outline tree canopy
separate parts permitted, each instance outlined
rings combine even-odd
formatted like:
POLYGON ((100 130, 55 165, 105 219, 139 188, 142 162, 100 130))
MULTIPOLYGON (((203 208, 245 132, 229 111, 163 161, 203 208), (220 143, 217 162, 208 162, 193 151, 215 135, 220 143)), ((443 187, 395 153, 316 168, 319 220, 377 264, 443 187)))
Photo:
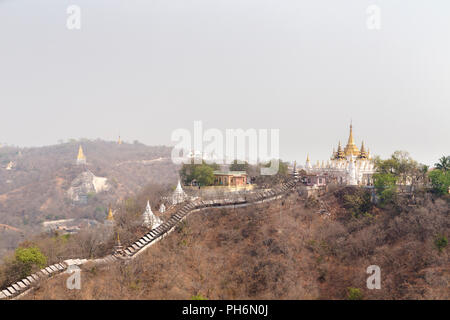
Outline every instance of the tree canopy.
POLYGON ((31 274, 32 270, 36 267, 40 269, 46 266, 47 260, 46 256, 42 253, 38 247, 32 246, 34 247, 22 248, 20 247, 16 249, 15 254, 15 261, 19 271, 22 275, 24 277, 31 274))
POLYGON ((450 167, 450 156, 442 156, 439 160, 439 162, 435 164, 435 168, 442 171, 449 171, 450 167))

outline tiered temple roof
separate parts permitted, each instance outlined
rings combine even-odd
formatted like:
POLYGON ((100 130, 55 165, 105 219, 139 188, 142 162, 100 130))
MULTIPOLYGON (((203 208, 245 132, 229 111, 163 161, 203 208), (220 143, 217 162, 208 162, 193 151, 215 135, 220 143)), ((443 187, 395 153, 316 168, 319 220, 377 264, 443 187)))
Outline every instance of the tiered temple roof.
POLYGON ((350 124, 350 131, 347 144, 344 149, 342 149, 340 140, 337 151, 336 152, 333 148, 333 153, 331 159, 332 160, 343 160, 347 158, 348 157, 355 157, 361 159, 370 159, 370 156, 369 151, 365 152, 364 142, 362 142, 361 149, 361 150, 357 147, 354 141, 352 126, 352 124, 350 124))

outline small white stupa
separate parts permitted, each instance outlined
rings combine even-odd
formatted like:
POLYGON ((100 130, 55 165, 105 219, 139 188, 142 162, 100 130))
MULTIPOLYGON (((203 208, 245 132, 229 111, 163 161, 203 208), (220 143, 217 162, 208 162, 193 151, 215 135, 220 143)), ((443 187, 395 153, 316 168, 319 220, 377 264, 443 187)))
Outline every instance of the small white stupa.
POLYGON ((183 202, 187 199, 187 195, 186 194, 183 190, 181 186, 180 180, 178 180, 178 184, 172 196, 172 204, 175 205, 183 202))
POLYGON ((153 229, 158 227, 158 226, 162 224, 162 220, 153 213, 150 206, 149 201, 147 203, 146 210, 143 214, 143 226, 153 229))
POLYGON ((164 203, 161 203, 159 210, 160 213, 164 213, 166 211, 166 207, 165 207, 164 203))

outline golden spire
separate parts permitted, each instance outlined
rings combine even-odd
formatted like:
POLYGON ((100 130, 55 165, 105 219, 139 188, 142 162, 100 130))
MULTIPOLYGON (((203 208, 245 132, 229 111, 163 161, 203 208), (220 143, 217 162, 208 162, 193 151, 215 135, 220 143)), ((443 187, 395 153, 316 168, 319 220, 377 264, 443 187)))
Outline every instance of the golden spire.
POLYGON ((86 160, 86 158, 83 152, 82 146, 80 144, 77 158, 77 160, 86 160))
POLYGON ((363 159, 368 159, 368 152, 367 154, 364 147, 364 143, 362 140, 360 155, 359 154, 358 158, 363 159))
POLYGON ((359 156, 360 152, 354 142, 353 134, 352 129, 352 122, 350 125, 350 132, 347 145, 346 146, 344 149, 346 157, 351 155, 355 156, 359 156))
POLYGON ((108 214, 107 219, 109 221, 114 221, 114 219, 111 206, 110 205, 108 214))
POLYGON ((120 146, 122 143, 122 141, 120 136, 119 134, 118 143, 120 146))
POLYGON ((309 155, 308 153, 307 156, 306 162, 310 162, 309 155))
POLYGON ((354 144, 354 142, 352 130, 352 123, 351 121, 350 128, 350 132, 348 140, 348 144, 354 144))

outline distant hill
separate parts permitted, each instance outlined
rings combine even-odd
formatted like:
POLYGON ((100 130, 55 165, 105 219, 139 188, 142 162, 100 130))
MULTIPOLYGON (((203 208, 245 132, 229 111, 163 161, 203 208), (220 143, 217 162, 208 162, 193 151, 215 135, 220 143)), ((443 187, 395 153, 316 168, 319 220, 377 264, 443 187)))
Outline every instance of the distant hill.
MULTIPOLYGON (((134 195, 147 185, 152 183, 163 184, 175 184, 177 179, 177 168, 170 159, 171 148, 164 146, 149 146, 139 143, 128 144, 124 143, 120 145, 114 142, 82 140, 50 146, 31 148, 20 148, 4 146, 0 150, 0 223, 23 230, 26 235, 40 230, 42 222, 55 219, 78 218, 88 218, 100 221, 104 220, 108 206, 134 195), (98 193, 92 192, 87 195, 87 204, 75 204, 68 195, 68 191, 74 180, 86 171, 90 171, 94 176, 107 178, 110 188, 106 191, 98 193), (78 166, 75 163, 80 144, 83 149, 87 159, 87 164, 78 166), (6 169, 11 162, 15 165, 10 171, 6 169)), ((18 233, 2 228, 0 232, 0 257, 7 248, 13 248, 21 238, 18 233)))

